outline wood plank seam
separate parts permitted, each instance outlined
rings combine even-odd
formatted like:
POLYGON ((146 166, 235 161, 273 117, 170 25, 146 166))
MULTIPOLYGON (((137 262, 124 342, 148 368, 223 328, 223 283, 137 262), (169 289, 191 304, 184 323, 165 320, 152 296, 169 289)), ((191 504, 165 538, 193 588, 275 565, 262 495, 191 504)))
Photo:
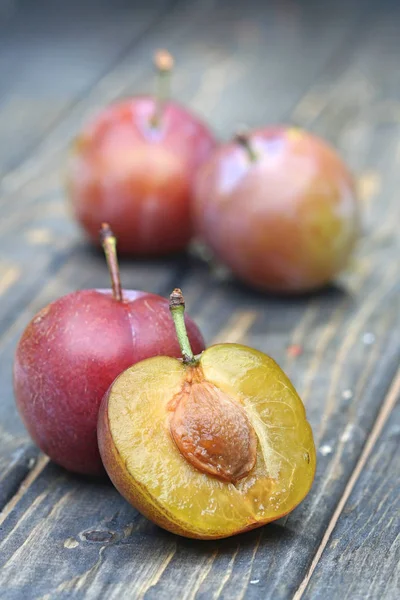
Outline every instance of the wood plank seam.
POLYGON ((400 370, 399 370, 390 388, 369 436, 357 463, 348 481, 342 496, 339 501, 319 546, 305 577, 298 588, 293 597, 293 600, 301 600, 316 567, 329 541, 336 524, 367 461, 391 413, 395 406, 400 393, 400 370))
POLYGON ((167 568, 171 561, 174 557, 177 549, 175 544, 174 549, 169 552, 157 570, 146 585, 140 592, 143 597, 147 591, 152 588, 155 587, 158 582, 167 568))
POLYGON ((219 598, 222 592, 225 585, 231 576, 232 575, 233 567, 234 564, 240 549, 240 544, 238 544, 235 551, 232 556, 230 560, 224 576, 221 580, 218 588, 216 591, 215 595, 215 599, 219 598))
POLYGON ((265 532, 265 528, 261 528, 256 542, 254 546, 254 550, 253 550, 249 568, 246 577, 246 587, 243 587, 242 593, 241 594, 238 598, 238 600, 244 600, 247 589, 247 587, 251 579, 251 574, 253 567, 254 560, 255 558, 261 543, 261 541, 265 532))
POLYGON ((44 455, 40 455, 35 464, 25 478, 21 483, 18 490, 14 496, 9 500, 0 513, 0 527, 4 521, 20 500, 39 476, 47 465, 49 461, 48 457, 44 455))
POLYGON ((211 554, 207 561, 206 566, 200 574, 190 595, 188 595, 187 600, 195 600, 200 588, 202 583, 205 581, 211 570, 213 566, 214 562, 218 555, 218 549, 215 549, 211 554))

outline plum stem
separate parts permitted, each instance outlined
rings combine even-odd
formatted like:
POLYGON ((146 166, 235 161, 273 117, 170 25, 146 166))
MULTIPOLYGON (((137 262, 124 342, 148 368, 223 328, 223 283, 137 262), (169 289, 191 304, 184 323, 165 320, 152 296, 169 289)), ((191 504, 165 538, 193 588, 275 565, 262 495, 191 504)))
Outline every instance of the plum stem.
POLYGON ((236 132, 234 137, 234 141, 241 145, 246 151, 249 158, 251 162, 256 162, 258 158, 257 154, 253 148, 249 137, 249 133, 245 130, 240 130, 236 132))
POLYGON ((185 303, 182 291, 178 288, 173 290, 170 296, 170 300, 169 307, 174 323, 178 340, 180 346, 184 364, 193 365, 198 362, 195 357, 192 350, 188 336, 184 317, 185 307, 185 303))
POLYGON ((112 290, 113 296, 115 300, 122 302, 123 298, 117 254, 116 247, 117 244, 116 239, 110 227, 107 223, 103 223, 100 232, 100 238, 106 258, 111 280, 112 290))
POLYGON ((155 55, 154 60, 154 64, 157 71, 157 89, 155 97, 155 109, 151 121, 153 127, 159 126, 162 116, 165 103, 170 98, 170 87, 171 73, 174 63, 173 57, 165 50, 158 50, 155 55))

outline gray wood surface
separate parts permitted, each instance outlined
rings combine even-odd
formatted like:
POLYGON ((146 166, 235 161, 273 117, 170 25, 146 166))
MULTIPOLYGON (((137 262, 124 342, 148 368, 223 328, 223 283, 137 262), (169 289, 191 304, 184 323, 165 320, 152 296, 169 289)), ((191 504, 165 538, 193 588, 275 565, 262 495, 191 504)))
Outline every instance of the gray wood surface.
POLYGON ((400 404, 398 400, 400 389, 400 375, 393 386, 391 404, 395 404, 393 411, 376 443, 371 449, 369 460, 362 467, 359 478, 343 509, 342 515, 332 533, 331 539, 312 576, 304 596, 307 600, 338 598, 340 592, 342 600, 366 600, 378 598, 397 599, 400 591, 400 547, 399 543, 400 521, 400 458, 398 450, 400 445, 400 404))
MULTIPOLYGON (((97 25, 113 43, 102 49, 90 78, 74 76, 77 65, 69 57, 68 38, 84 51, 86 30, 67 25, 61 55, 52 58, 43 75, 29 35, 17 44, 26 69, 14 68, 0 102, 0 137, 11 136, 10 155, 4 146, 0 153, 1 190, 0 205, 0 374, 2 393, 0 409, 0 589, 2 598, 201 598, 343 598, 393 598, 399 548, 395 477, 397 461, 389 455, 399 426, 399 412, 392 412, 393 387, 399 356, 398 175, 400 122, 398 48, 400 7, 394 2, 339 1, 322 7, 319 2, 199 2, 150 3, 139 11, 139 23, 130 29, 116 13, 128 5, 117 1, 115 13, 105 1, 96 15, 97 25), (27 321, 47 302, 76 288, 107 286, 107 275, 102 257, 88 248, 66 212, 61 173, 69 141, 86 117, 116 97, 151 87, 150 52, 165 45, 177 56, 174 94, 203 114, 222 137, 228 137, 238 121, 251 125, 290 120, 332 140, 358 174, 364 213, 364 235, 351 268, 331 287, 318 294, 293 299, 259 295, 236 283, 220 266, 206 264, 196 254, 153 261, 123 262, 124 285, 166 294, 176 285, 183 287, 189 309, 209 341, 241 341, 271 354, 287 371, 304 400, 316 439, 319 460, 315 485, 305 502, 284 520, 247 534, 219 542, 195 542, 167 534, 144 519, 107 484, 69 475, 37 453, 20 423, 13 402, 10 374, 15 345, 27 321), (70 70, 54 113, 40 125, 35 105, 27 100, 34 91, 45 102, 63 67, 70 70), (25 136, 20 133, 21 121, 6 117, 11 88, 22 92, 25 136), (388 424, 359 474, 357 468, 374 435, 383 404, 388 424), (286 347, 295 342, 304 348, 299 358, 289 358, 286 347), (372 499, 367 490, 376 489, 378 480, 382 489, 372 499), (377 544, 361 542, 368 531, 377 544), (42 94, 35 88, 44 78, 47 82, 42 94), (374 580, 368 579, 368 565, 374 565, 374 580), (353 544, 361 548, 355 558, 353 544)), ((28 15, 23 1, 12 15, 13 27, 26 32, 28 15)), ((9 48, 6 37, 0 48, 9 48)))

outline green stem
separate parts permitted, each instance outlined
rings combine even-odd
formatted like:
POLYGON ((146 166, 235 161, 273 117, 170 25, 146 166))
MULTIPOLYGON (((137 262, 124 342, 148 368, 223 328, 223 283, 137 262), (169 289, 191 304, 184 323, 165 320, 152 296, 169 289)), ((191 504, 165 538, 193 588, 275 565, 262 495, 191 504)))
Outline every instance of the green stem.
POLYGON ((174 323, 178 340, 181 350, 183 358, 183 362, 188 365, 193 365, 197 363, 197 361, 193 353, 188 336, 184 318, 185 306, 184 298, 181 290, 176 287, 170 296, 170 310, 174 323))
POLYGON ((154 127, 158 127, 161 121, 164 107, 170 96, 170 87, 171 73, 173 66, 173 57, 165 50, 159 50, 154 57, 154 62, 157 72, 157 86, 155 98, 155 109, 152 117, 151 122, 154 127))
POLYGON ((110 227, 107 223, 103 223, 100 232, 100 238, 106 258, 111 280, 113 296, 116 301, 123 301, 123 297, 120 276, 116 247, 116 239, 110 227))
POLYGON ((257 154, 253 148, 250 140, 249 135, 246 131, 239 131, 234 135, 234 140, 243 147, 246 151, 249 158, 251 162, 257 162, 258 158, 257 154))

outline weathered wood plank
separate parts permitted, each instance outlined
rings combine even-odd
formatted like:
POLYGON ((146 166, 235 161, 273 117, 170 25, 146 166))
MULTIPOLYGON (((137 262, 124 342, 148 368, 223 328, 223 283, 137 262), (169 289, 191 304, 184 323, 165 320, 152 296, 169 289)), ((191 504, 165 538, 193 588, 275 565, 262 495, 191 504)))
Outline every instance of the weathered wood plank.
POLYGON ((140 9, 127 0, 108 1, 88 0, 81 2, 55 3, 50 0, 39 0, 33 3, 25 1, 13 1, 0 4, 0 136, 8 143, 0 145, 0 178, 34 154, 37 145, 60 121, 64 119, 75 103, 103 78, 126 53, 131 52, 137 42, 166 14, 173 2, 168 0, 157 0, 143 5, 140 9))
POLYGON ((390 391, 380 414, 382 424, 386 423, 382 433, 373 446, 369 448, 370 439, 362 454, 370 452, 368 462, 357 465, 359 478, 344 507, 341 515, 327 542, 327 546, 310 579, 306 578, 304 583, 309 585, 296 595, 296 600, 304 599, 351 600, 373 600, 377 598, 388 600, 398 598, 400 587, 400 459, 398 451, 400 439, 400 372, 390 391))
MULTIPOLYGON (((36 597, 116 598, 127 597, 166 598, 172 596, 186 598, 291 598, 304 577, 361 453, 397 367, 399 354, 397 289, 398 265, 394 262, 397 210, 398 170, 396 160, 399 126, 393 118, 388 127, 375 118, 380 102, 391 98, 393 83, 388 72, 380 68, 394 42, 396 10, 376 15, 368 24, 368 36, 358 41, 352 55, 341 54, 339 62, 332 65, 312 92, 320 101, 318 112, 297 107, 297 118, 333 139, 357 168, 380 174, 380 188, 365 193, 366 233, 353 269, 335 286, 320 294, 299 299, 282 299, 255 294, 227 279, 208 275, 206 268, 195 260, 181 283, 189 295, 188 303, 210 341, 223 328, 222 334, 266 350, 286 366, 304 399, 318 441, 319 463, 315 486, 306 501, 283 522, 223 542, 199 543, 169 535, 150 524, 125 503, 111 487, 74 477, 49 464, 7 512, 2 528, 0 585, 5 598, 36 597), (379 95, 366 96, 365 87, 347 88, 348 82, 358 81, 361 65, 379 91, 379 95), (286 356, 286 345, 300 343, 304 352, 296 358, 286 356), (347 118, 351 114, 361 115, 356 119, 347 118)), ((57 281, 65 281, 63 273, 57 281)))

